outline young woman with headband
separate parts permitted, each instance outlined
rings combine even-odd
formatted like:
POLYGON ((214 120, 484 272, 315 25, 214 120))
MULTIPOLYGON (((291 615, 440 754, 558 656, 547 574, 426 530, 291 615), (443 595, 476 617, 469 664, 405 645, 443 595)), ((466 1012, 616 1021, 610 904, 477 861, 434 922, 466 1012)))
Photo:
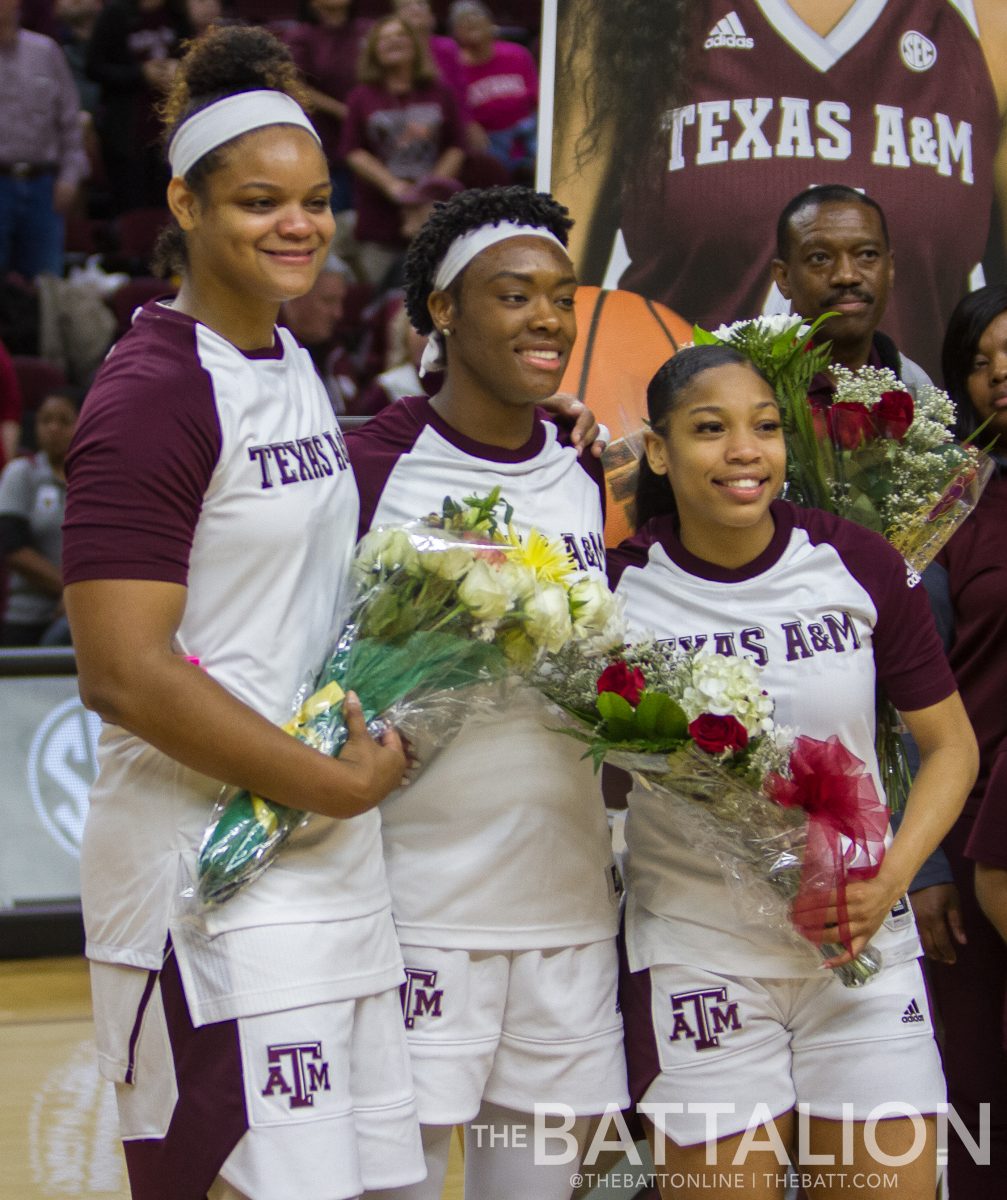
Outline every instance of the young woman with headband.
POLYGON ((317 668, 341 615, 357 528, 358 496, 340 432, 309 357, 276 322, 279 304, 311 289, 334 234, 328 170, 284 48, 261 28, 215 28, 187 52, 166 106, 172 179, 167 200, 176 221, 161 254, 183 277, 176 300, 147 304, 105 362, 87 399, 67 467, 69 489, 64 544, 66 595, 85 702, 105 720, 81 859, 83 900, 101 1072, 115 1082, 132 1194, 137 1200, 333 1200, 414 1181, 424 1174, 399 998, 402 964, 391 916, 375 805, 400 782, 406 762, 397 734, 373 742, 354 699, 346 701, 351 738, 338 761, 323 756, 280 731, 295 691, 317 668), (196 850, 222 781, 317 814, 268 873, 221 908, 187 918, 180 895, 193 878, 196 850))
POLYGON ((687 647, 705 644, 755 657, 781 724, 823 741, 834 735, 868 767, 882 795, 873 743, 875 688, 882 682, 921 750, 921 761, 900 827, 876 876, 847 886, 845 917, 835 903, 795 916, 808 940, 835 943, 844 922, 853 955, 871 942, 882 955, 882 971, 863 990, 846 988, 815 956, 739 910, 716 862, 686 845, 666 808, 642 789, 629 796, 625 943, 629 964, 621 989, 632 1097, 650 1117, 664 1198, 720 1200, 726 1173, 745 1200, 784 1200, 787 1155, 801 1172, 809 1200, 877 1196, 884 1171, 895 1181, 882 1190, 901 1200, 933 1200, 936 1183, 936 1115, 946 1098, 920 966, 920 945, 904 894, 920 864, 950 827, 976 774, 976 744, 941 647, 919 578, 881 537, 838 517, 777 499, 785 478, 786 452, 774 391, 747 359, 731 348, 705 346, 683 350, 660 369, 648 388, 649 429, 637 496, 638 534, 609 555, 609 572, 636 636, 646 632, 687 647), (704 1037, 700 1020, 707 1019, 717 1036, 704 1037))
MULTIPOLYGON (((405 1015, 429 1174, 424 1183, 380 1192, 382 1200, 440 1200, 453 1125, 466 1124, 465 1193, 483 1200, 567 1200, 576 1160, 549 1165, 535 1158, 534 1112, 538 1103, 558 1103, 573 1122, 568 1134, 583 1148, 591 1115, 626 1101, 621 1022, 616 1003, 615 935, 619 892, 606 816, 597 780, 576 742, 547 728, 552 722, 532 694, 523 691, 502 715, 469 723, 411 786, 382 804, 382 828, 394 914, 406 964, 405 1015)), ((499 485, 521 533, 534 528, 567 544, 583 571, 603 577, 603 480, 594 455, 578 453, 538 407, 559 385, 575 336, 575 275, 565 248, 570 220, 551 197, 514 187, 463 192, 438 205, 408 251, 406 305, 414 327, 429 338, 421 370, 444 372, 435 396, 401 399, 346 438, 361 494, 361 530, 440 508, 446 494, 458 500, 499 485)))

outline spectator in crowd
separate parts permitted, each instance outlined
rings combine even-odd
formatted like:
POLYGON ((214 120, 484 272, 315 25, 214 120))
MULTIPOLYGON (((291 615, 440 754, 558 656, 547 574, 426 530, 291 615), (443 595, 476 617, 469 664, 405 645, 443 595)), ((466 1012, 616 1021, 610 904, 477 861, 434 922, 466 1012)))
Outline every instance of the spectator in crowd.
POLYGON ((958 1133, 949 1136, 949 1184, 952 1195, 973 1200, 999 1200, 1007 1167, 1007 1051, 1004 1022, 1007 993, 1007 948, 981 907, 1002 921, 1004 912, 997 899, 1007 866, 1007 703, 1007 610, 1003 604, 1007 573, 1007 286, 992 284, 962 298, 952 314, 942 346, 943 380, 958 413, 958 435, 965 437, 990 418, 978 441, 991 446, 997 467, 972 514, 938 555, 938 562, 947 572, 947 602, 954 620, 948 657, 980 746, 979 773, 963 811, 943 843, 953 874, 953 883, 926 889, 929 906, 946 924, 943 940, 951 953, 931 965, 931 986, 946 1032, 943 1050, 950 1102, 969 1136, 989 1153, 988 1161, 978 1162, 958 1133))
MULTIPOLYGON (((922 368, 900 352, 891 338, 879 331, 895 276, 895 262, 884 212, 876 200, 846 185, 832 184, 809 188, 788 201, 777 224, 777 256, 771 265, 775 283, 796 312, 810 322, 831 311, 837 314, 824 323, 817 337, 831 342, 833 362, 854 371, 865 366, 890 368, 911 390, 920 384, 932 382, 922 368)), ((815 381, 811 397, 828 402, 835 388, 825 374, 815 381)))
POLYGON ((461 71, 465 86, 465 102, 472 117, 487 133, 490 152, 509 169, 530 172, 534 165, 537 147, 538 74, 534 58, 523 45, 497 39, 492 13, 480 0, 457 0, 451 6, 449 17, 451 32, 460 49, 461 71))
POLYGON ((21 430, 22 403, 19 384, 12 360, 4 344, 0 340, 0 469, 7 462, 14 458, 18 448, 21 430))
POLYGON ((421 47, 431 58, 443 83, 450 88, 458 104, 460 115, 465 127, 466 147, 471 153, 486 153, 489 149, 488 137, 483 127, 474 120, 465 99, 466 87, 462 72, 459 46, 453 37, 440 35, 434 33, 437 19, 429 0, 393 0, 393 10, 415 33, 421 47))
POLYGON ((372 416, 395 401, 408 396, 422 395, 424 390, 419 375, 419 366, 427 340, 412 327, 405 306, 396 307, 388 323, 386 366, 361 393, 354 407, 355 415, 372 416))
POLYGON ((359 85, 349 94, 342 146, 346 158, 355 175, 354 190, 360 269, 367 282, 378 283, 406 245, 401 232, 403 198, 412 193, 414 184, 431 175, 456 178, 462 165, 464 136, 456 102, 450 90, 436 78, 433 66, 408 25, 395 15, 377 22, 369 32, 362 51, 359 85))
POLYGON ((63 274, 63 216, 73 203, 79 184, 89 171, 83 144, 79 97, 67 62, 57 43, 49 37, 20 28, 18 0, 0 0, 0 146, 0 276, 12 268, 29 279, 43 272, 63 274))
POLYGON ((88 46, 102 5, 100 0, 55 0, 53 11, 58 23, 58 40, 63 50, 78 90, 81 108, 92 115, 96 110, 100 93, 97 83, 88 77, 86 67, 88 46))
POLYGON ((357 65, 367 24, 356 17, 354 0, 302 0, 299 22, 282 34, 290 49, 295 62, 304 75, 309 88, 309 96, 314 107, 312 118, 321 138, 333 184, 333 210, 339 212, 352 207, 351 173, 340 148, 342 126, 347 111, 346 100, 357 81, 357 65))
POLYGON ((346 348, 337 342, 337 332, 344 313, 349 273, 346 264, 331 255, 309 292, 288 300, 282 305, 280 320, 309 353, 328 393, 334 412, 339 415, 351 410, 357 390, 354 375, 346 348))
POLYGON ((8 589, 0 636, 0 645, 11 646, 69 644, 69 630, 63 615, 61 566, 62 528, 66 488, 64 462, 77 421, 78 401, 76 393, 68 389, 50 392, 37 409, 35 420, 36 453, 10 461, 0 474, 0 555, 9 572, 8 589))
POLYGON ((181 42, 191 31, 177 0, 113 0, 102 11, 96 23, 87 58, 87 74, 99 84, 101 95, 96 122, 115 211, 163 206, 168 177, 157 142, 158 128, 155 106, 167 90, 175 73, 181 42))

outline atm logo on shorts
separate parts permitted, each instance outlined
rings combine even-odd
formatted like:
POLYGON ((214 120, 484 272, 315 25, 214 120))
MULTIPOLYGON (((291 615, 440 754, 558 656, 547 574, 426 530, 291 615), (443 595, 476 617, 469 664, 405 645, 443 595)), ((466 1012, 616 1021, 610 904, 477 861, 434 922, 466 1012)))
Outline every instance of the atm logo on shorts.
POLYGON ((289 1108, 294 1109, 313 1107, 317 1092, 330 1091, 329 1064, 323 1058, 321 1042, 299 1044, 281 1044, 267 1047, 268 1077, 261 1096, 268 1097, 278 1092, 283 1096, 289 1097, 289 1108))
POLYGON ((694 1041, 696 1052, 719 1047, 721 1043, 719 1035, 726 1032, 740 1030, 742 1026, 738 1011, 738 1002, 728 1002, 727 987, 676 994, 669 996, 674 1020, 668 1041, 675 1042, 683 1038, 694 1041))
POLYGON ((417 1018, 428 1017, 441 1017, 442 1011, 443 988, 436 988, 438 972, 417 968, 405 967, 406 980, 400 987, 400 993, 405 1025, 406 1029, 413 1029, 417 1018))

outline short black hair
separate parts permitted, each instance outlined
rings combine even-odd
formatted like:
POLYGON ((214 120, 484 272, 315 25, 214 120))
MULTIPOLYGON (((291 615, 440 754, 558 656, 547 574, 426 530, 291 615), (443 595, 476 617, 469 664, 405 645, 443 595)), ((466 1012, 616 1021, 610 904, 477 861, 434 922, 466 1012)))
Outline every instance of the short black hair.
POLYGON ((955 405, 957 414, 956 433, 961 439, 970 436, 978 426, 980 422, 968 392, 967 382, 980 339, 991 322, 1007 310, 1007 284, 986 285, 966 295, 957 305, 950 316, 942 346, 941 357, 944 386, 955 405))
POLYGON ((776 234, 777 258, 786 261, 790 248, 790 224, 795 215, 805 209, 829 203, 859 203, 875 210, 878 214, 886 249, 890 248, 890 237, 885 215, 879 203, 870 196, 850 186, 838 184, 827 184, 808 188, 792 198, 784 208, 778 219, 776 234))
POLYGON ((435 203, 431 214, 410 245, 405 259, 405 305, 414 328, 421 334, 429 334, 433 329, 433 323, 427 308, 427 299, 434 290, 434 277, 451 244, 460 236, 483 225, 495 225, 505 221, 546 228, 566 247, 568 240, 568 233, 573 224, 567 209, 548 195, 523 186, 512 186, 463 190, 445 201, 435 203))

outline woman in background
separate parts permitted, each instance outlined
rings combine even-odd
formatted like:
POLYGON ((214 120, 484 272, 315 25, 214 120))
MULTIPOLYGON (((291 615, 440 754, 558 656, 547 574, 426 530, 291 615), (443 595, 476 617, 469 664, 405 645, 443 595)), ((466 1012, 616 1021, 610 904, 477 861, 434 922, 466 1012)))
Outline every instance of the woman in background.
POLYGON ((78 419, 78 397, 69 389, 50 392, 39 405, 35 417, 36 454, 12 460, 0 474, 0 557, 8 570, 8 586, 0 638, 0 646, 22 646, 69 643, 62 601, 63 585, 61 567, 62 529, 66 490, 64 463, 78 419))
POLYGON ((953 962, 932 962, 929 967, 935 1002, 946 1031, 942 1048, 951 1104, 972 1138, 990 1152, 989 1164, 977 1163, 959 1134, 949 1135, 949 1186, 957 1193, 979 1200, 999 1198, 1007 1166, 1007 1055, 1004 1022, 1007 993, 1007 919, 1007 606, 1007 354, 1007 287, 998 284, 973 291, 957 305, 949 322, 942 349, 944 383, 959 412, 959 436, 967 436, 989 419, 977 441, 981 446, 991 442, 996 468, 975 510, 937 557, 945 572, 954 626, 948 656, 980 745, 979 773, 961 815, 942 843, 954 876, 954 886, 931 889, 930 903, 940 901, 945 911, 957 909, 962 936, 954 940, 953 962))
POLYGON ((436 78, 432 63, 422 51, 414 33, 402 19, 394 15, 377 22, 369 32, 362 52, 358 86, 349 94, 341 149, 354 173, 354 204, 357 216, 355 236, 359 245, 358 262, 367 281, 377 285, 406 245, 402 233, 402 204, 417 182, 431 175, 456 179, 463 163, 464 135, 456 101, 448 88, 436 78))

